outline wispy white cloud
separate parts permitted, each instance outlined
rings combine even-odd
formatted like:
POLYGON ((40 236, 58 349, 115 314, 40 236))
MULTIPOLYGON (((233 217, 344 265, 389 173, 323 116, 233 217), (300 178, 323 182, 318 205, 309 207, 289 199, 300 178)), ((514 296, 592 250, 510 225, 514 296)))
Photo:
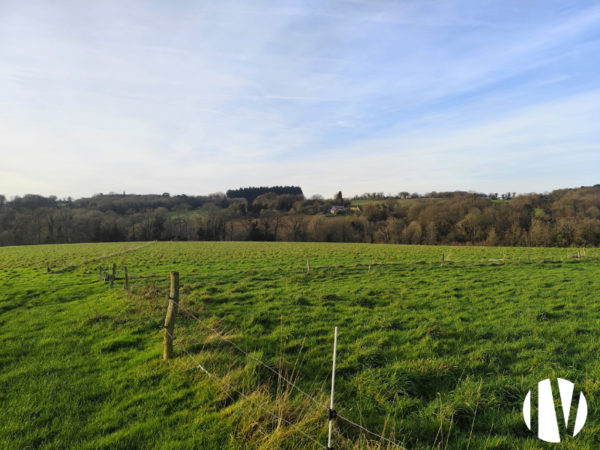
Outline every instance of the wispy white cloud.
POLYGON ((523 191, 592 183, 600 161, 597 150, 600 89, 597 57, 600 46, 600 8, 592 2, 566 6, 561 2, 504 2, 491 6, 472 1, 448 2, 288 2, 278 3, 229 1, 216 3, 102 2, 92 6, 69 2, 14 2, 4 2, 0 14, 0 192, 11 195, 32 192, 62 195, 86 195, 102 191, 206 193, 243 185, 297 183, 310 193, 416 190, 466 189, 523 191))

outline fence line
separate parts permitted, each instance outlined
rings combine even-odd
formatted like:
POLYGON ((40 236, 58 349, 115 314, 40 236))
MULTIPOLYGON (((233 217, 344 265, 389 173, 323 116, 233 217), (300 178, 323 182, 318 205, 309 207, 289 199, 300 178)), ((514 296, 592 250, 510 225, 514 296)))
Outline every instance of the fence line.
MULTIPOLYGON (((210 378, 217 381, 218 383, 223 384, 254 405, 270 415, 277 420, 281 420, 297 430, 297 431, 320 447, 326 449, 327 447, 300 429, 298 425, 293 423, 282 417, 270 411, 258 403, 255 403, 250 397, 236 389, 229 383, 222 382, 220 378, 213 374, 203 367, 199 361, 191 354, 183 344, 179 344, 183 350, 194 362, 198 366, 195 366, 210 378)), ((169 334, 170 338, 174 340, 174 336, 169 332, 167 328, 163 329, 169 334)))
MULTIPOLYGON (((271 372, 290 386, 309 399, 320 408, 329 410, 328 406, 320 402, 310 394, 285 377, 275 369, 252 355, 237 344, 223 335, 222 333, 207 325, 191 310, 182 306, 178 301, 173 301, 179 309, 197 322, 205 329, 215 334, 243 354, 271 372)), ((186 354, 195 362, 196 368, 200 370, 210 378, 227 387, 254 405, 273 417, 286 423, 297 430, 301 434, 322 448, 328 448, 303 431, 295 424, 277 415, 256 403, 247 395, 234 388, 231 384, 222 382, 220 378, 203 367, 194 356, 184 345, 178 343, 186 354)), ((400 449, 405 450, 405 448, 393 440, 373 431, 341 414, 337 413, 336 417, 350 425, 359 429, 363 432, 400 449)), ((354 268, 365 266, 362 262, 351 265, 323 266, 317 267, 321 269, 344 268, 354 268)), ((415 264, 415 262, 386 262, 376 263, 372 262, 369 266, 374 265, 391 266, 415 264)), ((460 266, 482 265, 474 261, 451 261, 460 266)), ((504 265, 524 262, 520 260, 508 262, 504 258, 498 261, 488 259, 488 263, 500 262, 504 265)), ((564 260, 551 260, 545 259, 537 262, 541 263, 552 262, 564 262, 564 260)), ((155 243, 151 242, 142 246, 127 250, 126 253, 155 243)), ((583 257, 587 260, 595 260, 600 258, 583 257)), ((173 335, 165 328, 166 333, 173 339, 173 335)), ((429 263, 424 260, 417 263, 429 263)), ((579 254, 575 259, 582 259, 579 254)), ((451 262, 444 258, 446 263, 451 262)), ((437 263, 431 261, 432 265, 437 263)))
MULTIPOLYGON (((450 258, 446 255, 444 258, 444 263, 442 266, 439 259, 434 260, 416 259, 413 261, 383 261, 359 262, 347 264, 327 265, 311 266, 311 274, 318 271, 340 269, 355 269, 366 268, 366 272, 372 272, 374 268, 381 267, 392 267, 415 266, 423 265, 425 266, 450 268, 481 267, 523 266, 537 264, 549 264, 585 262, 590 263, 600 262, 600 256, 586 256, 568 255, 563 258, 557 258, 556 255, 543 258, 513 258, 507 257, 507 259, 482 257, 481 259, 462 259, 450 258)), ((299 267, 290 265, 283 268, 299 275, 307 273, 299 267)), ((282 268, 268 269, 261 267, 259 273, 266 274, 272 274, 279 273, 283 270, 282 268)), ((140 275, 136 278, 145 279, 162 278, 164 274, 154 274, 140 275)), ((231 272, 240 273, 240 269, 229 269, 219 268, 218 273, 230 274, 231 272)), ((259 272, 258 269, 249 268, 244 272, 259 272)))
MULTIPOLYGON (((588 262, 595 261, 600 261, 600 257, 579 256, 575 255, 568 255, 564 258, 556 259, 554 256, 536 259, 532 258, 513 258, 509 260, 508 258, 483 258, 482 260, 466 259, 462 260, 458 259, 450 259, 446 256, 443 257, 441 266, 448 265, 452 267, 466 267, 483 266, 490 267, 494 266, 513 265, 544 264, 550 264, 574 262, 583 260, 588 262)), ((327 270, 332 269, 350 269, 364 267, 370 272, 372 267, 424 265, 433 266, 440 265, 439 260, 430 260, 423 259, 411 261, 401 261, 359 262, 352 264, 345 264, 314 266, 312 269, 316 270, 323 269, 327 270)))
POLYGON ((101 256, 87 260, 82 261, 81 263, 68 266, 52 271, 52 273, 62 273, 71 270, 75 269, 84 265, 96 262, 105 259, 136 251, 140 249, 144 248, 157 243, 159 241, 151 241, 135 247, 126 249, 121 251, 114 252, 108 255, 101 256))
POLYGON ((327 409, 327 407, 292 382, 283 377, 280 372, 265 363, 247 352, 234 342, 226 338, 223 334, 203 323, 201 319, 190 310, 178 304, 180 311, 184 311, 188 314, 207 330, 215 334, 223 340, 227 342, 246 356, 264 367, 279 377, 291 386, 310 398, 314 403, 320 407, 327 409))
MULTIPOLYGON (((174 300, 170 295, 170 299, 181 311, 186 313, 203 327, 231 345, 246 356, 259 364, 274 374, 280 379, 309 399, 317 406, 327 410, 332 410, 320 402, 310 394, 299 387, 292 381, 284 377, 281 373, 246 351, 234 342, 215 329, 203 323, 201 319, 192 311, 181 306, 179 301, 174 300)), ((286 423, 297 430, 301 434, 322 448, 328 448, 300 429, 297 425, 270 411, 260 404, 254 402, 251 397, 241 392, 230 384, 225 382, 202 366, 195 357, 184 345, 178 343, 186 354, 195 362, 196 368, 200 370, 210 378, 230 389, 257 407, 273 417, 286 423)), ((404 447, 393 440, 371 430, 341 414, 337 413, 336 417, 350 425, 393 446, 404 450, 404 447)), ((81 264, 69 266, 58 270, 54 273, 63 272, 99 260, 138 250, 156 243, 152 241, 140 246, 82 262, 81 264)), ((372 266, 390 266, 416 264, 437 264, 435 261, 423 261, 413 262, 383 262, 377 263, 373 261, 368 264, 369 272, 372 266)), ((363 263, 356 263, 351 265, 322 266, 318 269, 347 268, 355 268, 367 265, 363 263)), ((567 256, 567 260, 572 259, 599 260, 600 258, 588 258, 586 254, 578 252, 577 256, 573 257, 567 256)), ((451 261, 461 266, 482 265, 474 261, 451 261)), ((497 262, 502 262, 503 265, 507 264, 506 255, 501 259, 487 259, 488 265, 493 265, 497 262)), ((564 262, 564 259, 558 260, 544 258, 541 262, 536 260, 532 262, 544 263, 564 262)), ((521 259, 513 260, 508 264, 521 264, 525 262, 521 259)), ((450 262, 442 252, 442 264, 450 262)), ((170 338, 174 339, 173 335, 167 328, 163 327, 170 338)), ((308 270, 307 275, 310 270, 310 264, 307 259, 308 270)), ((527 254, 527 263, 532 263, 527 254)), ((225 390, 224 392, 229 398, 233 399, 225 390)))
MULTIPOLYGON (((252 355, 237 344, 223 335, 222 333, 207 325, 191 310, 182 306, 178 301, 173 301, 179 309, 197 322, 205 329, 215 334, 243 354, 271 372, 290 386, 309 399, 320 408, 329 410, 328 406, 320 402, 310 394, 285 377, 275 369, 252 355)), ((405 448, 393 440, 371 430, 341 414, 337 412, 336 417, 350 425, 359 429, 363 432, 400 449, 405 450, 405 448)), ((227 383, 227 387, 272 416, 285 422, 293 427, 298 426, 267 410, 261 405, 254 403, 250 398, 227 383)), ((394 266, 409 265, 417 263, 434 265, 440 262, 418 261, 416 262, 372 262, 367 266, 394 266)), ((219 378, 205 369, 189 351, 181 344, 183 350, 196 364, 196 368, 199 369, 209 377, 222 384, 219 378)), ((363 263, 357 263, 349 265, 341 265, 321 266, 317 269, 352 268, 356 268, 368 265, 363 263)), ((509 264, 522 264, 526 261, 518 260, 509 262, 505 258, 497 260, 487 259, 487 265, 493 266, 495 262, 500 262, 504 265, 509 264)), ((475 261, 450 261, 443 256, 444 263, 451 262, 458 266, 482 265, 475 261)), ((296 430, 322 448, 328 448, 301 430, 296 430)), ((540 261, 536 260, 526 262, 547 263, 563 262, 566 260, 550 260, 546 258, 540 261)), ((590 258, 586 256, 582 258, 580 254, 572 259, 596 260, 600 258, 590 258)), ((156 243, 152 242, 121 253, 126 253, 156 243)), ((165 328, 172 340, 174 336, 165 328)), ((113 255, 109 255, 98 259, 108 258, 113 255)))
MULTIPOLYGON (((204 324, 199 317, 190 310, 182 306, 178 302, 178 308, 188 314, 205 328, 218 336, 223 340, 234 346, 239 351, 262 366, 270 371, 284 381, 289 385, 307 397, 315 404, 321 408, 329 410, 328 406, 321 403, 310 394, 299 387, 292 381, 289 380, 276 370, 262 361, 244 350, 238 345, 225 337, 220 333, 212 328, 204 324)), ((360 429, 365 432, 398 448, 403 449, 405 448, 393 440, 385 437, 368 429, 337 412, 337 418, 347 423, 360 429)))

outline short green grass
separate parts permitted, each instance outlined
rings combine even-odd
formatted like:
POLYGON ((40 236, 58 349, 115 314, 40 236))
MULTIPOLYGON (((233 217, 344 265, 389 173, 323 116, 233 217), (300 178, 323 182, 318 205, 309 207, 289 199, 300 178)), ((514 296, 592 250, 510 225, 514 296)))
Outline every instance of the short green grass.
MULTIPOLYGON (((401 246, 395 245, 225 242, 221 243, 148 243, 92 244, 0 248, 0 405, 3 415, 0 425, 0 448, 318 448, 308 436, 325 445, 333 327, 339 327, 336 409, 344 416, 408 448, 545 448, 525 426, 521 416, 522 399, 543 378, 566 377, 585 393, 590 410, 584 431, 555 448, 598 448, 600 422, 596 410, 600 397, 600 365, 596 357, 600 331, 600 250, 567 249, 401 246), (181 272, 181 311, 177 321, 175 359, 162 362, 162 333, 159 327, 166 311, 169 271, 181 272), (133 293, 126 298, 120 276, 113 289, 98 279, 98 265, 108 266, 128 267, 133 293), (256 361, 262 361, 318 400, 321 408, 256 361), (215 375, 214 380, 197 367, 198 363, 215 375), (306 259, 311 263, 311 273, 306 275, 306 259), (245 350, 248 357, 221 336, 245 350)), ((389 444, 338 419, 335 432, 336 448, 392 448, 389 444)))

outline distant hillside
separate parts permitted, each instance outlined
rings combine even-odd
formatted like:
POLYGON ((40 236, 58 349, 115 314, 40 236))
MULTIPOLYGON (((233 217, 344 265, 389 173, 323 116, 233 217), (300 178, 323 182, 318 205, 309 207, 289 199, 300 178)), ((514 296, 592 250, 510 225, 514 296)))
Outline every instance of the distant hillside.
POLYGON ((376 193, 357 197, 351 201, 338 192, 334 198, 326 199, 316 195, 307 200, 299 187, 289 186, 239 188, 224 194, 197 196, 158 194, 153 195, 99 194, 89 198, 67 199, 29 195, 8 200, 0 195, 0 245, 83 242, 162 240, 270 240, 463 245, 546 246, 600 246, 600 186, 556 190, 550 193, 518 195, 508 193, 503 195, 462 192, 431 193, 424 196, 404 192, 394 197, 376 193))

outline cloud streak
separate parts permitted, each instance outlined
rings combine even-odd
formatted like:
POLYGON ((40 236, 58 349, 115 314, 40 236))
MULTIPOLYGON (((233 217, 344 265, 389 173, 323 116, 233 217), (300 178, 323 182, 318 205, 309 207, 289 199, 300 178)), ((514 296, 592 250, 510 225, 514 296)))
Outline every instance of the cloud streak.
POLYGON ((233 1, 192 5, 137 2, 103 2, 91 8, 68 2, 6 2, 0 15, 0 193, 17 196, 28 192, 81 196, 103 191, 205 193, 251 184, 300 184, 307 193, 383 191, 389 192, 458 189, 529 191, 594 183, 600 161, 598 121, 600 112, 597 53, 600 49, 600 9, 592 1, 566 7, 563 2, 504 2, 491 7, 473 1, 449 2, 283 2, 276 8, 267 3, 233 1))

